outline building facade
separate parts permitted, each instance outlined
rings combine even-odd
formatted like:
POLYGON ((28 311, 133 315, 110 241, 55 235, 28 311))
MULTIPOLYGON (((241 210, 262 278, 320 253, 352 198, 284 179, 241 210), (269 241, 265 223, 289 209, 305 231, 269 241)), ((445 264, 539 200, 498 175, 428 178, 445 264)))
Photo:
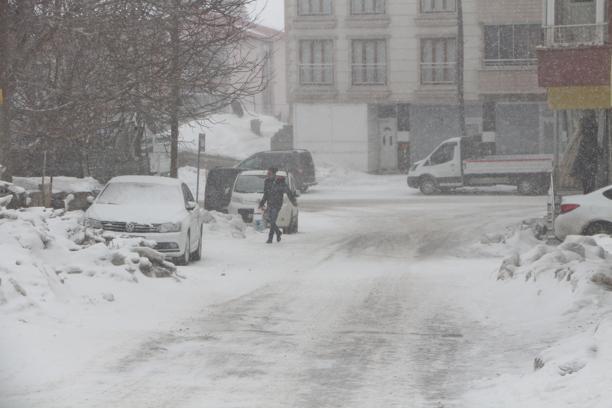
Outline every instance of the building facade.
MULTIPOLYGON (((406 170, 411 161, 422 158, 443 140, 460 135, 457 83, 457 5, 455 0, 285 0, 287 83, 288 99, 292 109, 295 147, 310 149, 318 160, 336 162, 369 172, 406 170)), ((542 0, 463 0, 464 42, 464 80, 467 133, 495 143, 499 154, 551 152, 554 122, 545 102, 545 92, 537 83, 536 47, 541 42, 543 14, 542 0)))
POLYGON ((584 126, 594 129, 597 135, 597 155, 589 160, 596 162, 597 173, 594 177, 596 187, 612 184, 612 89, 611 85, 612 69, 612 28, 609 23, 612 11, 612 0, 544 0, 545 12, 544 45, 538 51, 539 85, 547 89, 548 102, 555 115, 556 136, 555 141, 556 165, 554 178, 556 190, 560 194, 582 188, 576 169, 577 152, 585 133, 584 126))

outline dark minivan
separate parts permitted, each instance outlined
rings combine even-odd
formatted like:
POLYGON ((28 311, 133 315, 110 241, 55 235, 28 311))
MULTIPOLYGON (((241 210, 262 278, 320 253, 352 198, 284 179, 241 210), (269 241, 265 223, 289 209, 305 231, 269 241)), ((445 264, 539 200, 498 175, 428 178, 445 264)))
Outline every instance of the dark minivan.
POLYGON ((290 150, 286 151, 266 151, 256 153, 238 164, 237 168, 243 170, 265 170, 275 166, 279 170, 290 172, 294 177, 296 181, 297 187, 301 192, 306 192, 308 188, 316 184, 315 168, 311 153, 306 150, 290 150))

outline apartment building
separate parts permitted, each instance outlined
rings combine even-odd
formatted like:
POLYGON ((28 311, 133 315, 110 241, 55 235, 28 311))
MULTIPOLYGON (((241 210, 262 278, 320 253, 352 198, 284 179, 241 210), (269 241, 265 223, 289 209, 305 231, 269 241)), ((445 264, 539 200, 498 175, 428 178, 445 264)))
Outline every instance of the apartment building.
POLYGON ((555 190, 559 194, 576 189, 580 183, 571 175, 576 157, 576 146, 580 144, 583 133, 581 127, 588 122, 591 127, 596 129, 599 157, 592 159, 598 162, 597 186, 604 186, 612 183, 612 28, 609 23, 612 13, 612 0, 545 0, 545 39, 544 46, 538 50, 539 70, 539 84, 547 89, 548 102, 555 114, 556 131, 555 146, 556 165, 555 174, 555 190))
MULTIPOLYGON (((295 147, 311 149, 318 160, 337 162, 370 172, 405 170, 411 161, 422 158, 443 140, 460 134, 457 86, 457 5, 455 0, 285 0, 287 83, 288 98, 292 108, 295 147)), ((467 132, 472 135, 481 134, 485 140, 496 142, 497 151, 504 154, 545 152, 551 150, 554 123, 545 103, 545 91, 537 86, 536 47, 541 41, 543 13, 542 0, 463 0, 465 69, 464 76, 467 132)))

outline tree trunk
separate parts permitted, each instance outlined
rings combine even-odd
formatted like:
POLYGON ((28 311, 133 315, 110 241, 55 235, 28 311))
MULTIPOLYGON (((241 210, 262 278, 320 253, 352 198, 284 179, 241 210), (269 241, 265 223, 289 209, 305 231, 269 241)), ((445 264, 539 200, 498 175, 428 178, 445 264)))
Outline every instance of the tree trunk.
POLYGON ((180 0, 175 0, 175 6, 172 18, 172 25, 170 35, 172 51, 171 68, 171 74, 170 127, 171 134, 170 135, 171 142, 170 157, 170 176, 174 178, 178 178, 178 150, 179 128, 180 83, 180 62, 179 57, 180 53, 179 22, 178 15, 180 0))
POLYGON ((458 102, 459 114, 460 136, 463 137, 467 136, 464 91, 464 30, 463 11, 462 0, 457 0, 457 17, 458 21, 457 48, 457 84, 458 102))
POLYGON ((3 97, 0 103, 0 165, 5 166, 6 170, 0 177, 10 181, 12 177, 11 151, 10 124, 10 104, 9 106, 10 94, 9 78, 10 76, 10 59, 9 42, 8 38, 9 30, 8 24, 9 0, 0 0, 0 88, 3 97))

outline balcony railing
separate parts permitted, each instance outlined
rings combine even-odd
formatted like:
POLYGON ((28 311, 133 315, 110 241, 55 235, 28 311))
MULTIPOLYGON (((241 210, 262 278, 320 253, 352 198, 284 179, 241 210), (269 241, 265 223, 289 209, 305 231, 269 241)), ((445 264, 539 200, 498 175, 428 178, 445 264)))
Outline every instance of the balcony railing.
POLYGON ((322 63, 318 64, 299 64, 299 76, 301 85, 331 85, 334 81, 334 73, 333 64, 329 63, 322 63))
POLYGON ((537 58, 528 58, 526 59, 484 59, 484 66, 489 67, 513 67, 528 66, 532 66, 537 64, 537 58))
POLYGON ((374 63, 370 64, 352 64, 352 81, 353 85, 385 85, 387 81, 387 65, 383 63, 374 63))
POLYGON ((427 85, 431 85, 452 84, 456 83, 456 62, 450 62, 448 63, 421 63, 421 84, 427 85))
POLYGON ((606 43, 608 39, 608 23, 600 23, 596 24, 565 25, 551 26, 544 26, 545 42, 547 47, 560 46, 587 45, 600 45, 606 43))

